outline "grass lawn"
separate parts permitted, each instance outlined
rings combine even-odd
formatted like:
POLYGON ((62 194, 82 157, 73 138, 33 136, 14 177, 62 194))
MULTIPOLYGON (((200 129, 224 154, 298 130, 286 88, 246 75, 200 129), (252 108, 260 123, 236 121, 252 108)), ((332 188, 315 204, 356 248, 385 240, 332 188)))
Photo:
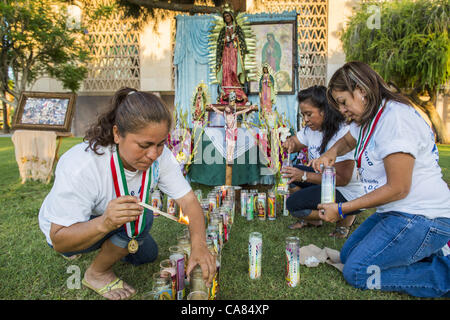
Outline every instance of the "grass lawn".
MULTIPOLYGON (((297 232, 289 230, 287 226, 295 220, 291 217, 280 217, 275 221, 247 221, 237 213, 229 241, 225 245, 222 256, 222 267, 220 273, 220 288, 218 299, 236 300, 241 299, 281 300, 302 299, 416 299, 404 294, 357 290, 347 284, 338 270, 328 264, 322 264, 315 268, 301 267, 301 284, 293 289, 286 286, 284 278, 284 239, 289 235, 299 235, 302 246, 310 244, 340 250, 344 242, 327 236, 334 227, 330 224, 318 229, 307 229, 297 232), (248 234, 253 231, 260 231, 263 235, 263 257, 262 278, 258 280, 250 280, 248 276, 247 248, 248 234)), ((81 278, 96 253, 85 254, 77 261, 67 261, 47 246, 45 238, 38 226, 38 214, 42 201, 51 188, 52 183, 46 185, 35 182, 28 182, 22 185, 14 155, 14 148, 10 138, 0 138, 0 173, 3 177, 0 182, 0 299, 103 299, 84 287, 80 289, 69 289, 68 283, 79 269, 81 278)), ((151 233, 159 245, 159 256, 156 263, 135 267, 119 262, 115 267, 115 273, 138 290, 135 299, 142 299, 145 293, 151 289, 152 284, 151 275, 159 269, 159 262, 168 257, 168 247, 175 244, 176 235, 184 227, 161 218, 156 218, 151 233)), ((441 158, 440 162, 445 180, 450 184, 450 145, 440 145, 439 149, 441 158)), ((61 154, 80 141, 80 138, 65 138, 60 149, 61 154)), ((360 224, 371 213, 359 215, 355 226, 360 224)), ((206 192, 210 187, 193 185, 194 189, 201 189, 206 192)))

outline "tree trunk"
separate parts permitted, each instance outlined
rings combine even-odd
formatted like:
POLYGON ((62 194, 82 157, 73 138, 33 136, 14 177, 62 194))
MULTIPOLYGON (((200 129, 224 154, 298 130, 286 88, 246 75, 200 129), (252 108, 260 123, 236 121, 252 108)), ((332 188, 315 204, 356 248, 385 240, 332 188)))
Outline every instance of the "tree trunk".
POLYGON ((8 110, 7 105, 6 103, 2 101, 3 115, 3 133, 6 134, 10 133, 10 128, 8 122, 8 110))
POLYGON ((413 91, 407 94, 414 104, 420 108, 429 118, 432 124, 433 129, 436 135, 436 142, 444 144, 450 144, 450 137, 447 132, 446 127, 443 121, 438 113, 436 109, 436 105, 437 97, 436 93, 431 90, 427 90, 430 97, 429 101, 422 101, 419 97, 419 93, 417 89, 414 89, 413 91))

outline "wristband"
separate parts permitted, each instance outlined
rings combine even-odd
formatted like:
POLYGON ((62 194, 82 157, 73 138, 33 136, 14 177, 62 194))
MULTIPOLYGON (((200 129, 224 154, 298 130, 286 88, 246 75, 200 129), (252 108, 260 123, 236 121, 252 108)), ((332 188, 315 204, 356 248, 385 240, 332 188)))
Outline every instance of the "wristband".
POLYGON ((343 219, 347 218, 346 217, 346 216, 347 215, 343 214, 342 209, 342 202, 339 202, 338 205, 338 210, 339 216, 343 219))

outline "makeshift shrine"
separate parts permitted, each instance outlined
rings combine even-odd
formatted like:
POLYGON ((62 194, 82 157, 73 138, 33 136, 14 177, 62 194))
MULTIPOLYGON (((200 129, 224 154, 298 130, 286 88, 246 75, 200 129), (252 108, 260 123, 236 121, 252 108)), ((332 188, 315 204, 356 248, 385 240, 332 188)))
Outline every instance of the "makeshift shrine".
MULTIPOLYGON (((201 277, 201 270, 193 270, 188 283, 185 269, 190 252, 188 228, 180 234, 177 243, 170 247, 167 257, 161 263, 161 271, 154 275, 154 286, 146 297, 153 299, 215 299, 220 287, 219 280, 221 253, 226 242, 230 239, 232 227, 237 211, 248 221, 257 220, 273 221, 280 215, 289 215, 286 208, 287 186, 280 173, 283 162, 292 163, 291 156, 282 151, 281 145, 297 128, 291 112, 297 113, 296 89, 293 85, 291 93, 278 96, 278 86, 268 44, 264 54, 267 60, 257 62, 256 51, 259 43, 249 23, 252 15, 235 14, 229 7, 225 7, 221 15, 188 17, 184 16, 177 17, 177 38, 175 60, 179 73, 176 89, 176 128, 169 134, 168 145, 180 165, 180 169, 190 181, 215 186, 207 195, 202 195, 202 190, 195 191, 204 213, 208 246, 217 259, 217 273, 211 288, 206 288, 201 277), (240 185, 262 183, 272 185, 267 192, 259 192, 255 187, 244 191, 240 185), (257 89, 252 92, 249 87, 252 81, 257 89)), ((181 217, 182 213, 171 198, 157 192, 155 204, 165 207, 167 214, 181 217)), ((292 20, 296 15, 285 14, 274 17, 266 15, 255 15, 254 21, 277 19, 292 20)))
POLYGON ((293 39, 296 15, 295 11, 281 14, 249 14, 235 13, 229 6, 224 6, 220 15, 189 16, 177 16, 177 30, 174 63, 177 67, 177 80, 175 86, 175 98, 177 127, 170 135, 169 146, 180 163, 186 176, 190 181, 212 186, 223 185, 264 184, 275 184, 279 176, 280 163, 285 156, 280 154, 281 143, 291 134, 295 132, 297 127, 296 75, 295 71, 297 58, 294 42, 288 42, 287 34, 293 39), (270 49, 272 43, 267 41, 279 35, 265 36, 264 30, 272 31, 275 23, 281 23, 282 29, 286 29, 282 44, 287 49, 292 49, 292 59, 275 63, 271 60, 270 49), (278 90, 277 74, 283 71, 292 72, 291 91, 278 90), (231 112, 225 121, 226 112, 228 105, 231 112), (264 46, 264 55, 260 52, 264 46))

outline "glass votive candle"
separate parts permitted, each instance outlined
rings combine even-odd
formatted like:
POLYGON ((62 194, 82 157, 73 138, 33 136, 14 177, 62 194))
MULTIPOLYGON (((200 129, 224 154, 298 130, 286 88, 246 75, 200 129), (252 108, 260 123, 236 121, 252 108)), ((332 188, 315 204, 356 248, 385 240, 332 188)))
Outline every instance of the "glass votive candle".
POLYGON ((198 264, 192 271, 190 275, 190 290, 191 292, 202 291, 208 294, 209 294, 209 291, 203 278, 203 274, 200 266, 198 264))
POLYGON ((208 300, 208 294, 206 292, 202 291, 192 291, 194 292, 190 292, 187 297, 187 300, 208 300))

